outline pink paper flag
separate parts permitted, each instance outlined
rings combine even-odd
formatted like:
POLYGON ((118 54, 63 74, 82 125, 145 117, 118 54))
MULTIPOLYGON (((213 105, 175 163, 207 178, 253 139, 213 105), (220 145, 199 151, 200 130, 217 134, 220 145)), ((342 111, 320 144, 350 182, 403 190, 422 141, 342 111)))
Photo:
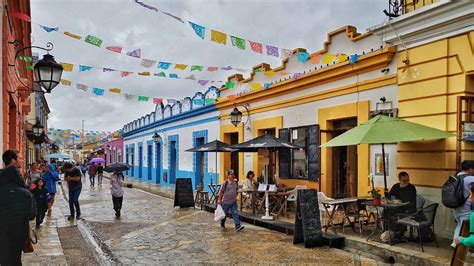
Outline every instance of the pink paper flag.
POLYGON ((114 46, 109 46, 105 48, 108 50, 111 51, 118 53, 121 53, 123 48, 122 47, 114 46))
POLYGON ((31 18, 26 14, 18 12, 12 12, 11 15, 16 18, 26 21, 31 22, 31 18))
POLYGON ((251 48, 254 52, 262 54, 263 52, 263 45, 261 43, 255 42, 249 40, 251 47, 251 48))
POLYGON ((134 72, 125 71, 121 71, 121 77, 125 77, 131 74, 132 73, 134 72))
POLYGON ((220 68, 216 67, 208 67, 208 69, 207 70, 211 72, 214 71, 216 71, 220 68))

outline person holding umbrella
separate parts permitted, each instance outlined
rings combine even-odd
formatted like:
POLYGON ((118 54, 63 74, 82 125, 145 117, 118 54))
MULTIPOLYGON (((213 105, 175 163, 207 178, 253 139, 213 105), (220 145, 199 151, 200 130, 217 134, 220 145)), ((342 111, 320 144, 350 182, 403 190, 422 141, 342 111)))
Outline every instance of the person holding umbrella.
POLYGON ((97 167, 96 167, 94 162, 92 162, 89 166, 88 173, 90 180, 90 186, 93 187, 94 187, 95 180, 95 176, 97 171, 97 167))
POLYGON ((104 171, 109 172, 113 172, 112 177, 111 175, 110 186, 113 204, 113 208, 115 211, 115 215, 118 219, 121 215, 121 212, 124 192, 123 189, 123 184, 124 176, 122 172, 130 169, 130 165, 123 163, 113 163, 104 168, 104 171))

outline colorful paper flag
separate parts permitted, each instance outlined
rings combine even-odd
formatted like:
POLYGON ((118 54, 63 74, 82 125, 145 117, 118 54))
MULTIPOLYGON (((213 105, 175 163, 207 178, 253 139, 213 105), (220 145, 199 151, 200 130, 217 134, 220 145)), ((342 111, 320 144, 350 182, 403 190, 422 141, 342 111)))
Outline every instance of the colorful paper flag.
POLYGON ((231 37, 231 41, 232 45, 240 49, 245 50, 246 48, 246 43, 244 39, 237 37, 233 36, 229 36, 231 37))
POLYGON ((254 91, 258 91, 262 89, 261 84, 262 83, 252 83, 251 86, 251 90, 254 91))
POLYGON ((226 82, 225 85, 226 88, 229 89, 234 87, 235 85, 235 83, 233 82, 226 82))
POLYGON ((194 74, 189 75, 191 76, 185 77, 185 79, 190 80, 196 80, 195 76, 194 75, 194 74))
POLYGON ((175 69, 185 70, 186 69, 188 65, 184 64, 176 64, 175 67, 175 69))
POLYGON ((198 84, 202 86, 204 86, 210 81, 208 80, 198 80, 198 84))
POLYGON ((43 26, 41 26, 45 31, 49 33, 50 32, 54 31, 58 31, 59 29, 58 27, 54 28, 43 26))
POLYGON ((31 20, 30 16, 24 13, 16 12, 12 12, 11 15, 16 18, 26 21, 31 22, 31 20))
POLYGON ((99 47, 101 46, 103 41, 100 39, 96 37, 91 35, 87 35, 85 39, 85 42, 96 46, 99 47))
POLYGON ((171 105, 175 104, 176 102, 176 100, 174 99, 167 99, 167 103, 171 105))
POLYGON ((144 67, 149 68, 153 66, 156 62, 155 60, 143 59, 142 58, 141 65, 144 67))
POLYGON ((159 62, 158 67, 158 68, 163 69, 168 69, 171 65, 171 63, 165 62, 159 62))
POLYGON ((222 44, 226 45, 227 36, 226 34, 215 30, 211 30, 211 41, 222 44))
POLYGON ((303 63, 307 62, 309 57, 309 53, 305 52, 298 52, 298 61, 303 63))
POLYGON ((115 69, 107 68, 103 68, 103 72, 110 72, 117 71, 115 69))
POLYGON ((195 66, 191 66, 191 71, 202 71, 204 67, 205 66, 193 65, 195 66))
POLYGON ((234 69, 230 66, 226 66, 228 67, 222 67, 221 69, 228 71, 234 69))
POLYGON ((265 71, 264 74, 269 77, 271 77, 275 75, 277 73, 275 71, 271 70, 267 71, 265 71))
POLYGON ((292 77, 294 79, 295 79, 301 76, 303 74, 299 73, 294 73, 292 77))
POLYGON ((169 78, 174 78, 178 79, 179 78, 177 74, 169 74, 169 78))
POLYGON ((66 31, 64 32, 63 33, 63 34, 68 36, 77 40, 81 40, 82 37, 66 31))
POLYGON ((153 102, 154 104, 158 104, 162 103, 163 99, 161 98, 153 98, 153 102))
POLYGON ((230 102, 232 102, 236 100, 236 96, 234 95, 229 95, 228 97, 227 95, 227 100, 230 102))
POLYGON ((189 21, 190 26, 191 26, 197 35, 202 39, 204 39, 205 35, 205 27, 199 25, 189 21))
POLYGON ((82 72, 89 71, 93 68, 92 66, 80 65, 79 66, 79 72, 82 72))
POLYGON ((121 77, 125 77, 131 74, 132 73, 134 72, 125 71, 121 71, 121 77))
POLYGON ((97 95, 98 96, 103 96, 104 94, 104 89, 99 88, 95 87, 92 89, 93 94, 97 95))
POLYGON ((65 86, 70 86, 71 85, 71 81, 63 79, 62 80, 61 78, 60 83, 65 86))
POLYGON ((311 55, 309 59, 309 61, 315 64, 321 63, 320 62, 320 58, 321 60, 322 55, 321 53, 317 53, 312 55, 311 55))
POLYGON ((184 23, 184 22, 181 18, 169 13, 161 11, 161 13, 162 13, 182 23, 184 23))
POLYGON ((133 95, 129 94, 124 94, 126 100, 130 100, 133 99, 133 95))
POLYGON ((208 70, 210 72, 217 71, 218 69, 218 67, 208 67, 207 71, 208 70))
POLYGON ((264 89, 266 90, 270 88, 271 84, 272 83, 264 83, 264 89))
POLYGON ((151 10, 158 12, 160 11, 155 7, 148 5, 144 3, 139 0, 135 0, 135 2, 143 7, 144 7, 151 10))
POLYGON ((194 105, 203 105, 204 103, 203 99, 194 99, 193 102, 194 105))
POLYGON ((358 54, 352 54, 354 55, 350 55, 349 64, 355 64, 358 59, 359 55, 358 57, 358 54))
POLYGON ((149 97, 145 96, 138 96, 138 101, 143 101, 147 102, 149 99, 149 97))
POLYGON ((213 98, 209 98, 205 99, 205 105, 215 104, 213 103, 215 103, 215 99, 213 98))
POLYGON ((84 91, 87 91, 88 87, 88 86, 81 84, 77 83, 76 85, 77 89, 84 91))
POLYGON ((267 55, 272 56, 279 57, 278 47, 267 45, 266 44, 267 54, 267 55))
POLYGON ((249 40, 249 42, 251 46, 252 51, 254 51, 254 52, 262 54, 263 53, 262 49, 263 51, 263 45, 261 43, 255 42, 249 40))
POLYGON ((26 62, 31 62, 33 61, 32 57, 30 57, 22 55, 18 55, 17 58, 20 60, 22 60, 26 62))
POLYGON ((348 60, 348 56, 344 54, 340 54, 342 55, 338 55, 337 59, 338 63, 341 63, 347 60, 348 60))
POLYGON ((114 46, 107 46, 106 49, 113 52, 120 53, 121 53, 123 48, 122 47, 114 46))
POLYGON ((119 94, 121 93, 121 89, 117 88, 112 88, 108 90, 110 91, 108 92, 119 94))
POLYGON ((253 71, 256 73, 263 72, 263 70, 259 68, 258 68, 253 71))
POLYGON ((328 64, 332 62, 333 62, 333 61, 335 57, 335 55, 333 54, 325 54, 323 58, 323 62, 324 64, 328 64))
POLYGON ((137 58, 141 58, 141 49, 136 49, 130 52, 125 53, 129 56, 137 58))
POLYGON ((285 76, 291 74, 291 73, 283 71, 284 72, 280 72, 280 76, 285 76))
POLYGON ((160 73, 156 73, 153 75, 160 77, 166 77, 166 74, 163 72, 158 72, 160 73))
POLYGON ((59 63, 62 65, 63 69, 63 71, 70 72, 73 70, 74 66, 73 64, 61 62, 59 63))
POLYGON ((147 72, 139 72, 138 75, 145 76, 150 76, 150 72, 146 71, 147 72))
POLYGON ((281 58, 284 59, 288 58, 292 55, 293 51, 291 50, 285 49, 281 49, 281 58))

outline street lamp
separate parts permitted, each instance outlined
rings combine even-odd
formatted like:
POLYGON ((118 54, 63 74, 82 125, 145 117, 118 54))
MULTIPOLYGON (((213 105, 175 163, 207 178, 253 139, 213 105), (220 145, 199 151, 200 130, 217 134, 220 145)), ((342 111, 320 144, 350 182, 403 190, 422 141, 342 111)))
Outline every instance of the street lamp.
POLYGON ((153 142, 157 144, 160 142, 160 137, 156 131, 155 133, 152 137, 153 142))
MULTIPOLYGON (((239 110, 235 104, 233 110, 230 114, 230 119, 232 124, 236 127, 239 125, 242 120, 242 112, 240 111, 239 110)), ((245 125, 249 123, 250 120, 249 105, 247 104, 243 105, 242 105, 245 109, 247 113, 247 121, 243 124, 245 125)), ((247 129, 249 129, 251 128, 247 125, 247 129)))
MULTIPOLYGON (((53 49, 53 44, 49 42, 46 44, 46 48, 38 46, 30 46, 24 47, 20 49, 16 52, 13 64, 8 65, 16 68, 17 64, 16 62, 21 52, 27 49, 34 48, 40 49, 46 51, 47 53, 42 59, 35 64, 33 69, 34 73, 34 81, 40 85, 45 91, 39 90, 31 89, 29 85, 24 83, 23 79, 20 76, 19 71, 15 71, 18 79, 22 85, 29 89, 27 91, 32 91, 50 93, 59 83, 61 79, 63 68, 61 64, 59 64, 55 61, 53 56, 48 53, 53 49)), ((15 45, 15 47, 22 46, 21 42, 17 40, 8 43, 15 45)), ((15 93, 15 91, 7 91, 10 93, 15 93)), ((16 90, 22 90, 21 88, 16 90)))
POLYGON ((41 124, 39 120, 36 120, 36 122, 32 127, 33 134, 37 137, 39 137, 43 134, 44 130, 42 125, 41 124))

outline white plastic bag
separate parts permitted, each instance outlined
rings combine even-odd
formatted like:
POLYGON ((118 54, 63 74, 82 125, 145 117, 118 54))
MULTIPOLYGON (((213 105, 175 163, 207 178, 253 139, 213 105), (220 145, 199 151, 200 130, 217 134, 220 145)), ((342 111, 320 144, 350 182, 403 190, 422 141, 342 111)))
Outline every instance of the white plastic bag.
POLYGON ((217 207, 214 214, 214 219, 215 221, 219 221, 225 218, 226 216, 221 206, 222 205, 217 205, 217 207))

